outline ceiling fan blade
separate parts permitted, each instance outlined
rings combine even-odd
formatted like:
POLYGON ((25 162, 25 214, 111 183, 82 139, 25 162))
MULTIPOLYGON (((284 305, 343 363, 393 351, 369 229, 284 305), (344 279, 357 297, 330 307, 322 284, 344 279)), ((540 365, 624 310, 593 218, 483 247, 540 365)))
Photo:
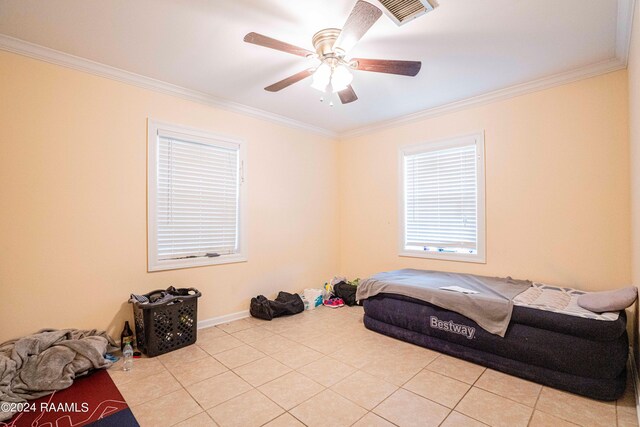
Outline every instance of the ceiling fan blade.
POLYGON ((421 68, 421 61, 415 61, 389 60, 369 59, 355 58, 351 61, 356 63, 355 69, 357 70, 375 72, 401 75, 408 76, 416 76, 419 72, 421 68))
POLYGON ((364 35, 379 18, 382 14, 381 10, 375 6, 362 0, 358 0, 342 29, 340 34, 333 47, 342 49, 344 52, 348 52, 364 35))
POLYGON ((266 91, 273 92, 277 92, 314 74, 313 73, 313 69, 309 69, 302 71, 284 79, 265 88, 266 91))
POLYGON ((343 104, 347 104, 356 101, 358 98, 353 89, 351 85, 350 85, 345 89, 343 90, 338 92, 338 95, 342 103, 343 104))
POLYGON ((281 51, 299 56, 306 57, 309 55, 314 55, 314 53, 306 49, 295 46, 260 34, 253 32, 247 34, 244 38, 245 42, 254 44, 281 51))

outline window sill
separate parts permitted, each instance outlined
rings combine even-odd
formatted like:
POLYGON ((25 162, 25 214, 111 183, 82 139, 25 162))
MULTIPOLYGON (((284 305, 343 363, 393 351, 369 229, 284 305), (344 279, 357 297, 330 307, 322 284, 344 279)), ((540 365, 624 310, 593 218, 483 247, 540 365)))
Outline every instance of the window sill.
POLYGON ((404 251, 400 251, 398 255, 402 257, 425 258, 438 260, 451 261, 475 263, 482 264, 486 264, 486 259, 484 255, 480 254, 470 254, 448 253, 429 252, 419 251, 410 251, 406 250, 404 251))
POLYGON ((192 268, 226 264, 247 262, 248 261, 246 256, 242 254, 236 254, 232 255, 229 255, 212 258, 197 258, 178 260, 172 260, 156 261, 155 263, 149 262, 148 272, 164 271, 168 270, 192 268))

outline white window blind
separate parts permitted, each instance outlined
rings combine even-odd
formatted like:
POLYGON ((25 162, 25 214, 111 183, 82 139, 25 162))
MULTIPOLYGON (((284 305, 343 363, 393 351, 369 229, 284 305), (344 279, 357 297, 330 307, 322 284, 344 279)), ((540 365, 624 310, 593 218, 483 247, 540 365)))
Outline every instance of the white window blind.
POLYGON ((231 262, 222 260, 240 254, 240 192, 242 176, 240 145, 189 134, 156 129, 154 157, 150 152, 150 173, 156 174, 150 181, 150 207, 154 210, 150 214, 150 249, 149 269, 154 270, 231 262))
POLYGON ((424 146, 404 153, 403 158, 404 192, 404 211, 403 250, 431 253, 453 254, 471 257, 477 255, 481 244, 480 240, 483 233, 484 219, 480 217, 480 190, 483 162, 479 161, 479 146, 476 138, 463 138, 424 146))
POLYGON ((213 254, 233 254, 237 250, 238 224, 238 150, 217 147, 213 145, 189 142, 167 137, 159 137, 159 143, 157 217, 158 231, 158 259, 172 259, 213 254))

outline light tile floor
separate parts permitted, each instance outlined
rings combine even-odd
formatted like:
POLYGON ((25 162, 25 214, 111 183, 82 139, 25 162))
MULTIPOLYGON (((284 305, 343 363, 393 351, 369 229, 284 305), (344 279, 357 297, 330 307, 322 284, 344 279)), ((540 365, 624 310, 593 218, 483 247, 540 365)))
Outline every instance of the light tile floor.
POLYGON ((623 398, 616 402, 599 402, 539 385, 369 331, 362 324, 362 307, 320 308, 294 316, 275 319, 270 322, 249 318, 199 331, 197 344, 159 357, 135 360, 133 371, 122 372, 120 361, 108 371, 142 426, 263 426, 276 427, 299 426, 432 426, 455 427, 461 426, 556 427, 570 426, 619 427, 638 426, 633 392, 629 385, 623 398))

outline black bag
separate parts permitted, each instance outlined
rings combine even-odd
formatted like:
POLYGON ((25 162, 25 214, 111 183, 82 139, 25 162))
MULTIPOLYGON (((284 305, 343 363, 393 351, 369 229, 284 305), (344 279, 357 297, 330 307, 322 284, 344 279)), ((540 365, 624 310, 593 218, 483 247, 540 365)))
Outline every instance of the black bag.
POLYGON ((270 305, 273 311, 275 317, 279 317, 284 315, 288 315, 297 314, 304 311, 304 302, 298 294, 291 294, 286 292, 280 291, 275 301, 270 302, 270 305))
POLYGON ((345 282, 341 282, 333 286, 333 292, 336 298, 341 298, 347 306, 352 306, 356 305, 356 293, 357 287, 349 284, 345 282))
POLYGON ((260 295, 251 299, 250 308, 250 312, 251 316, 265 320, 272 320, 273 316, 273 311, 269 304, 270 302, 264 295, 260 295))
POLYGON ((275 301, 271 301, 262 295, 252 298, 250 308, 250 314, 254 317, 266 320, 272 320, 273 318, 282 316, 296 314, 304 311, 304 304, 299 295, 280 291, 275 301))

